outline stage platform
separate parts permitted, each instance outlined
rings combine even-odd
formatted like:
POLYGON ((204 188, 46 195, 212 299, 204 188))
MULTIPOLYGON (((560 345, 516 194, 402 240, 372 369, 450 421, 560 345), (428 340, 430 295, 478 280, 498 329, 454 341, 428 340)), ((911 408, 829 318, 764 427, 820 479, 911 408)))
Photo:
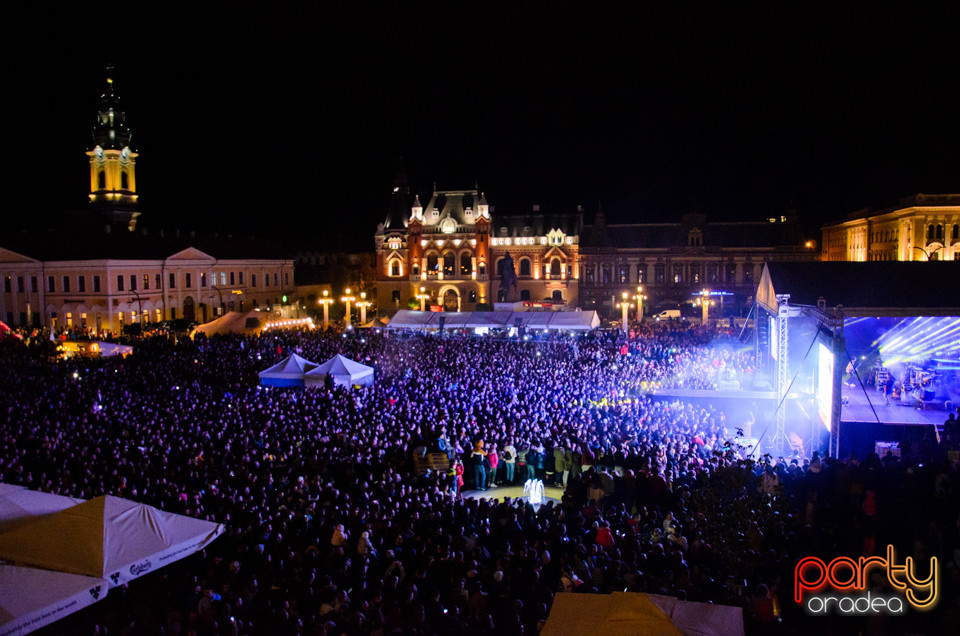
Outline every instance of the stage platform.
POLYGON ((885 402, 883 394, 872 387, 867 387, 866 392, 858 386, 854 388, 843 384, 841 395, 846 403, 842 406, 841 423, 877 423, 893 425, 941 426, 950 414, 945 410, 928 408, 921 410, 912 405, 905 405, 891 398, 888 406, 885 402))
MULTIPOLYGON (((474 489, 461 491, 461 494, 465 497, 473 499, 495 499, 502 501, 507 497, 514 499, 522 498, 524 493, 524 488, 522 484, 517 484, 510 486, 501 486, 487 489, 483 491, 474 489)), ((560 487, 544 484, 544 502, 552 500, 555 505, 560 503, 564 489, 560 487)))

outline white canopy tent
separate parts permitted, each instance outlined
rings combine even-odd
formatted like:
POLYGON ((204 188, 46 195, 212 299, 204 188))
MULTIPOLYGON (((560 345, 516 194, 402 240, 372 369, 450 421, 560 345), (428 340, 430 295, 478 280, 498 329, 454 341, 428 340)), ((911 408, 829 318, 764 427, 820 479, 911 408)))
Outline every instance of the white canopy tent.
POLYGON ((39 569, 0 564, 0 636, 17 636, 29 633, 54 622, 105 598, 108 590, 108 581, 102 578, 71 574, 39 569))
POLYGON ((0 534, 0 559, 10 564, 107 579, 110 587, 117 586, 196 552, 218 537, 225 530, 224 525, 162 511, 150 506, 111 496, 101 496, 51 514, 37 516, 32 520, 0 534))
POLYGON ((583 331, 595 329, 601 324, 596 311, 518 312, 497 311, 489 312, 423 312, 411 310, 399 310, 389 322, 389 328, 422 330, 427 329, 441 329, 441 320, 444 328, 495 328, 506 329, 522 326, 532 329, 546 329, 583 331))
POLYGON ((29 490, 25 487, 0 482, 0 533, 4 532, 28 523, 42 515, 47 515, 55 513, 83 502, 85 500, 42 492, 29 490))
POLYGON ((0 620, 0 636, 27 634, 103 599, 109 589, 199 551, 225 530, 222 525, 161 511, 155 508, 108 495, 88 501, 30 490, 22 486, 0 483, 0 562, 0 620))
POLYGON ((560 636, 598 633, 613 636, 624 636, 638 634, 651 634, 675 636, 744 636, 743 608, 729 606, 680 600, 674 597, 641 593, 615 592, 611 594, 589 594, 561 593, 556 595, 547 621, 541 633, 545 636, 560 636))
MULTIPOLYGON (((27 634, 104 598, 109 584, 105 579, 12 565, 0 564, 0 636, 27 634)), ((56 513, 79 504, 84 500, 30 490, 23 486, 0 483, 0 533, 25 525, 38 518, 56 513)))
POLYGON ((299 387, 304 387, 304 375, 320 365, 316 363, 305 359, 295 354, 291 354, 281 361, 258 374, 261 384, 265 386, 286 387, 294 386, 299 387))
POLYGON ((191 333, 191 337, 197 333, 201 333, 207 336, 222 334, 258 334, 267 322, 270 314, 255 309, 245 312, 230 311, 212 321, 196 326, 191 333))
POLYGON ((339 354, 303 375, 304 386, 315 386, 324 384, 328 375, 332 377, 335 384, 350 387, 358 385, 363 386, 373 385, 374 379, 374 369, 370 367, 354 361, 339 354))

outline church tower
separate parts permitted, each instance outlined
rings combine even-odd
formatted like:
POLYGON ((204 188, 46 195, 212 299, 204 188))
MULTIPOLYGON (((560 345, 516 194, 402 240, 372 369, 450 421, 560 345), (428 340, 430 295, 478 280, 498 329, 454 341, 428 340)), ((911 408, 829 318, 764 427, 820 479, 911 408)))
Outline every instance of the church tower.
POLYGON ((137 153, 131 149, 130 144, 132 134, 125 121, 125 114, 121 107, 119 98, 114 92, 113 66, 109 65, 106 70, 106 88, 101 97, 93 134, 94 147, 86 152, 90 165, 90 201, 93 207, 107 217, 111 223, 133 231, 138 217, 135 170, 137 153))

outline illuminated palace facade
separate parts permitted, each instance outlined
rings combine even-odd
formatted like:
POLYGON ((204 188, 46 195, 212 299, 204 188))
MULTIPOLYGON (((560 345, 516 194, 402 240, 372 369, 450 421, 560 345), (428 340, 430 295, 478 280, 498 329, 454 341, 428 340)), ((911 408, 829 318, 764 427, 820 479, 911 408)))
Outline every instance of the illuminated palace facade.
POLYGON ((108 67, 107 88, 101 99, 93 135, 93 146, 87 153, 90 175, 89 210, 58 214, 55 227, 28 225, 0 233, 0 319, 12 326, 40 326, 81 331, 119 330, 127 324, 145 324, 174 319, 203 322, 229 310, 245 310, 257 307, 280 308, 294 292, 294 262, 291 256, 270 243, 254 239, 195 235, 191 232, 151 231, 137 227, 140 215, 135 170, 138 154, 130 146, 131 135, 108 67))
POLYGON ((548 215, 535 206, 528 215, 497 215, 480 190, 434 190, 424 207, 418 195, 411 193, 402 170, 397 177, 387 218, 378 226, 375 238, 378 307, 383 314, 414 306, 436 307, 449 311, 470 311, 478 308, 492 308, 495 302, 526 301, 556 307, 578 305, 579 254, 578 215, 548 215), (508 254, 513 260, 518 282, 516 290, 502 287, 503 268, 508 254))
POLYGON ((827 225, 822 228, 822 261, 895 261, 960 260, 960 194, 942 194, 938 195, 918 194, 902 199, 896 208, 876 211, 867 209, 854 212, 844 221, 827 225))
POLYGON ((581 260, 580 301, 584 309, 595 309, 608 316, 619 313, 616 307, 625 291, 633 304, 638 285, 643 287, 642 295, 646 295, 645 312, 662 305, 674 307, 679 303, 692 300, 706 288, 715 293, 725 292, 724 301, 740 307, 751 301, 765 261, 817 261, 816 242, 803 236, 797 217, 792 211, 763 220, 730 222, 711 221, 702 213, 683 214, 679 222, 653 223, 607 224, 603 210, 597 212, 594 223, 583 228, 580 253, 581 260))

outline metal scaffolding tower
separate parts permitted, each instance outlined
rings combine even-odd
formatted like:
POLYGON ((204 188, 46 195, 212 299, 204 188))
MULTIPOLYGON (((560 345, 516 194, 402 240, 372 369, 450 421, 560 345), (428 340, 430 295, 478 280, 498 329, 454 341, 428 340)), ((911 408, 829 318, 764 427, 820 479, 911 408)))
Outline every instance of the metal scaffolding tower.
POLYGON ((778 302, 778 313, 776 322, 778 359, 777 364, 777 380, 778 402, 776 430, 772 440, 773 447, 778 458, 784 456, 784 450, 788 446, 788 442, 785 431, 786 417, 786 397, 790 383, 789 369, 788 324, 789 302, 790 294, 776 295, 778 302))

